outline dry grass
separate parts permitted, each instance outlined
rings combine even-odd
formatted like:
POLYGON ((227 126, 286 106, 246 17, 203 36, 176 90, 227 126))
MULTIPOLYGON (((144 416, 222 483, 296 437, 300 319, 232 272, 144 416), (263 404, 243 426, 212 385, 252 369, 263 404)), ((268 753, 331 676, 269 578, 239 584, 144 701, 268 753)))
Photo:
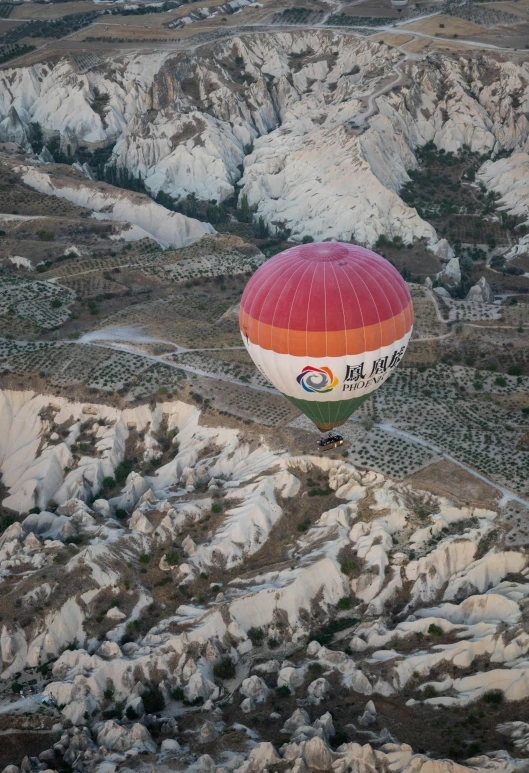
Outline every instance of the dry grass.
POLYGON ((468 21, 446 15, 441 14, 436 16, 412 22, 401 27, 407 31, 415 31, 429 35, 434 35, 438 34, 442 37, 456 34, 466 36, 477 35, 485 31, 483 27, 468 21), (439 26, 444 23, 444 28, 439 26))
POLYGON ((96 10, 101 10, 101 6, 93 3, 88 0, 74 0, 74 2, 62 3, 38 4, 25 2, 15 6, 10 18, 14 19, 33 20, 45 20, 61 18, 67 15, 90 12, 96 10))
POLYGON ((386 32, 380 32, 370 38, 371 41, 376 42, 382 42, 387 45, 394 46, 401 46, 414 39, 412 35, 393 34, 386 32))
POLYGON ((416 37, 409 40, 409 42, 404 45, 401 50, 406 53, 415 54, 421 52, 430 47, 433 41, 425 38, 420 38, 416 37))
POLYGON ((88 42, 97 38, 97 42, 103 39, 108 39, 110 43, 114 39, 122 39, 138 41, 140 43, 144 41, 149 41, 153 38, 162 39, 168 42, 178 39, 178 31, 161 28, 151 27, 143 27, 131 25, 119 24, 113 22, 109 24, 98 23, 81 31, 70 40, 88 42))
POLYGON ((493 508, 497 506, 499 493, 496 489, 449 461, 445 459, 425 468, 409 476, 404 480, 415 488, 423 489, 432 493, 457 499, 463 504, 468 503, 493 508))
POLYGON ((501 11, 515 15, 527 20, 529 19, 529 2, 526 0, 522 0, 522 2, 500 2, 488 4, 488 8, 501 11))

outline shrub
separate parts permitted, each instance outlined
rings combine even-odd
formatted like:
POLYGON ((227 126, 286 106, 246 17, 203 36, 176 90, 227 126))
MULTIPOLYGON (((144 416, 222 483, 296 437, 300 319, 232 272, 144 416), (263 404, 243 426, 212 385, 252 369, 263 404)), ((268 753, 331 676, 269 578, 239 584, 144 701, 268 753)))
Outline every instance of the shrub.
POLYGON ((172 694, 173 699, 179 701, 183 701, 185 696, 184 691, 181 687, 177 687, 173 689, 172 694))
POLYGON ((166 575, 154 584, 155 587, 161 587, 172 582, 172 578, 170 576, 166 575))
POLYGON ((110 476, 106 476, 103 480, 102 484, 104 488, 112 488, 115 484, 115 480, 114 478, 110 476))
POLYGON ((104 699, 109 701, 112 700, 113 696, 114 696, 114 692, 113 690, 109 688, 110 689, 106 689, 103 694, 104 699))
POLYGON ((495 380, 495 384, 499 386, 504 387, 507 385, 507 381, 505 377, 501 376, 497 376, 495 380))
POLYGON ((343 574, 350 576, 356 567, 355 562, 351 559, 345 558, 341 563, 340 567, 343 574))
POLYGON ((276 688, 276 692, 279 697, 287 697, 291 695, 291 691, 289 687, 287 685, 283 685, 281 686, 276 688))
POLYGON ((340 598, 337 604, 338 609, 343 610, 349 610, 351 607, 351 601, 349 597, 347 596, 342 596, 344 597, 340 598))
POLYGON ((520 367, 516 365, 511 365, 508 369, 508 374, 512 376, 519 376, 523 373, 520 367))
POLYGON ((334 635, 339 632, 347 629, 355 625, 360 621, 356 618, 352 617, 343 618, 337 618, 329 623, 318 631, 310 632, 309 637, 312 640, 318 641, 321 646, 329 646, 332 642, 334 635))
POLYGON ((501 704, 503 700, 504 694, 502 690, 497 689, 486 692, 483 696, 483 701, 491 705, 497 705, 501 704))
POLYGON ((114 472, 115 476, 115 480, 119 483, 124 482, 132 470, 132 465, 130 461, 125 460, 116 467, 114 472))
POLYGON ((303 235, 302 242, 304 244, 306 244, 314 242, 314 241, 313 237, 309 235, 305 235, 304 237, 303 235))
POLYGON ((312 676, 316 678, 320 676, 323 671, 323 667, 320 663, 316 662, 309 664, 309 670, 312 676))
POLYGON ((222 506, 218 503, 214 503, 211 508, 212 513, 218 513, 222 512, 222 506))
POLYGON ((432 623, 428 628, 428 634, 433 635, 439 636, 443 635, 444 631, 443 630, 439 625, 432 623))
POLYGON ((308 528, 307 524, 305 522, 301 522, 297 524, 296 528, 298 532, 306 532, 308 528))
POLYGON ((128 706, 125 712, 126 717, 131 721, 133 721, 138 718, 138 714, 135 709, 131 706, 128 706))
POLYGON ((342 745, 349 742, 349 738, 346 732, 339 730, 331 737, 331 743, 334 748, 337 748, 342 745))
POLYGON ((179 564, 180 558, 178 551, 175 549, 171 549, 165 553, 165 557, 166 563, 170 566, 174 566, 179 564))
POLYGON ((263 643, 264 637, 264 633, 262 629, 255 627, 251 627, 248 631, 248 636, 254 646, 258 646, 263 643))
POLYGON ((147 554, 142 554, 139 558, 139 562, 142 564, 146 564, 150 563, 151 559, 151 556, 147 554))
POLYGON ((422 693, 422 695, 423 699, 427 699, 432 698, 436 696, 436 691, 432 685, 427 685, 424 689, 422 693))
POLYGON ((192 701, 189 701, 185 699, 183 700, 183 704, 186 706, 192 706, 190 707, 201 706, 204 702, 204 700, 202 696, 198 696, 197 698, 192 701))
POLYGON ((142 699, 146 714, 152 714, 163 710, 165 703, 162 692, 160 691, 159 687, 155 686, 143 693, 142 699))
POLYGON ((278 647, 279 646, 279 642, 274 638, 270 638, 267 643, 269 648, 270 649, 274 649, 278 647))
POLYGON ((79 545, 83 542, 83 538, 82 535, 74 535, 76 536, 71 536, 67 537, 64 541, 64 543, 68 545, 71 544, 79 545))
POLYGON ((38 238, 43 241, 50 241, 54 240, 54 233, 52 232, 47 231, 43 229, 38 229, 36 233, 38 238))
POLYGON ((118 508, 115 513, 116 517, 120 520, 127 518, 128 514, 126 510, 122 508, 118 508))
POLYGON ((11 516, 7 515, 3 515, 0 519, 0 536, 14 521, 14 520, 11 516))
POLYGON ((231 658, 226 657, 221 660, 221 662, 216 664, 213 669, 214 676, 219 679, 231 679, 235 677, 236 671, 235 666, 231 658))
POLYGON ((51 302, 51 307, 55 309, 58 308, 60 308, 62 305, 62 301, 58 298, 54 298, 51 302))
POLYGON ((308 491, 308 496, 326 496, 334 492, 329 488, 324 489, 318 488, 314 488, 308 491))

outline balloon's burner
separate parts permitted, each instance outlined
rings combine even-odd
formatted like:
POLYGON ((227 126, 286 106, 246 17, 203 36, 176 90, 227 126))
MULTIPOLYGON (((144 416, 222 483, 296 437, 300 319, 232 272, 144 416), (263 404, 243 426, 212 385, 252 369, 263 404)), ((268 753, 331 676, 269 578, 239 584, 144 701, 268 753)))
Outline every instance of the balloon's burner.
POLYGON ((344 440, 342 436, 336 433, 330 431, 325 435, 323 435, 317 444, 320 450, 329 450, 337 447, 343 445, 344 440))

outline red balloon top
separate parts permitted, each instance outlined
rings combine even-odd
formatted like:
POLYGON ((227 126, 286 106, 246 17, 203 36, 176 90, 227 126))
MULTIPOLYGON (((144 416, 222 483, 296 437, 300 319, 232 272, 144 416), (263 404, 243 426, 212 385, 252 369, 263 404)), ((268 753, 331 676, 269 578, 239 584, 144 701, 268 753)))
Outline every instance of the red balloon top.
POLYGON ((335 242, 323 242, 297 246, 275 256, 262 265, 249 280, 241 299, 241 328, 252 320, 268 327, 311 332, 352 331, 388 321, 405 316, 408 330, 412 323, 411 299, 407 285, 397 270, 385 259, 368 249, 350 244, 335 242))

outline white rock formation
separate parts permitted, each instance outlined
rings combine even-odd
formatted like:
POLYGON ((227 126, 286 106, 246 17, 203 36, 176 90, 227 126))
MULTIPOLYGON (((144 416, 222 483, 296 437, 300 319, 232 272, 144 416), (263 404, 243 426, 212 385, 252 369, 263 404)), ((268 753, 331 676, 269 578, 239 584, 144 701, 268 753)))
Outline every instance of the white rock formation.
POLYGON ((110 750, 121 752, 126 752, 134 749, 136 753, 145 752, 152 752, 156 751, 156 744, 145 727, 140 724, 134 724, 129 731, 111 720, 106 720, 98 730, 97 735, 97 742, 110 750))
POLYGON ((135 193, 101 183, 93 183, 83 178, 72 175, 65 178, 42 171, 34 167, 21 166, 17 168, 22 180, 31 187, 43 193, 66 199, 78 205, 91 209, 98 218, 130 223, 137 228, 136 238, 150 237, 163 246, 183 247, 214 231, 212 226, 169 210, 153 201, 143 194, 135 193))
MULTIPOLYGON (((441 68, 428 60, 399 63, 404 82, 385 92, 386 75, 398 79, 399 50, 351 36, 319 30, 304 30, 266 35, 249 35, 215 43, 205 56, 200 52, 133 54, 108 61, 104 72, 99 68, 80 74, 64 58, 51 68, 43 63, 20 69, 4 69, 0 75, 0 132, 23 143, 29 122, 39 122, 46 136, 61 134, 86 144, 116 141, 111 162, 142 178, 153 195, 161 190, 178 199, 192 193, 203 199, 220 201, 231 195, 244 163, 243 191, 272 228, 289 227, 297 239, 308 233, 315 238, 352 239, 372 245, 381 234, 401 237, 405 242, 422 238, 446 260, 451 257, 431 226, 399 198, 399 189, 409 179, 406 170, 416 166, 415 148, 431 141, 445 151, 458 152, 465 144, 478 154, 500 149, 519 150, 518 156, 486 164, 481 178, 510 198, 504 202, 512 211, 527 212, 515 177, 526 163, 529 128, 523 100, 514 101, 513 96, 527 89, 527 73, 523 66, 509 62, 485 61, 481 65, 469 58, 445 57, 441 68), (92 107, 96 92, 109 97, 102 116, 92 107), (364 106, 371 95, 374 109, 370 116, 364 106), (363 124, 361 132, 350 130, 353 120, 363 124), (495 73, 492 82, 481 80, 487 70, 495 73)), ((166 243, 172 243, 157 211, 143 207, 135 225, 166 243)), ((96 195, 75 193, 75 200, 98 211, 104 205, 96 195)), ((118 203, 105 202, 113 207, 113 216, 126 221, 118 203)))
POLYGON ((461 271, 458 257, 457 259, 456 257, 450 259, 440 272, 437 275, 437 279, 445 283, 452 285, 459 285, 461 281, 461 271))
MULTIPOLYGON (((75 762, 82 752, 96 773, 125 773, 136 755, 157 753, 156 766, 183 766, 192 773, 259 773, 269 770, 398 773, 514 773, 522 767, 502 752, 473 759, 470 767, 417 754, 383 730, 385 698, 449 707, 468 707, 493 690, 502 690, 505 703, 529 698, 528 553, 503 548, 500 501, 494 510, 456 504, 431 495, 432 515, 418 523, 410 503, 425 495, 412 487, 356 468, 345 458, 298 456, 268 448, 262 438, 252 449, 237 430, 201 425, 198 409, 178 401, 124 410, 25 393, 1 392, 0 464, 11 500, 24 512, 22 492, 59 499, 56 513, 44 511, 12 523, 0 537, 0 578, 23 574, 20 611, 4 612, 0 634, 0 675, 10 683, 20 671, 53 660, 43 698, 61 708, 60 752, 75 762), (62 423, 68 422, 69 434, 62 442, 67 452, 87 416, 93 417, 102 454, 83 462, 98 480, 121 461, 130 423, 147 436, 162 426, 176 433, 175 455, 151 477, 131 472, 119 497, 92 503, 65 494, 80 487, 50 463, 50 449, 57 448, 62 423), (166 563, 170 581, 193 580, 203 565, 210 572, 202 598, 190 598, 186 604, 153 600, 139 571, 133 583, 124 583, 123 566, 133 573, 140 555, 164 556, 170 545, 185 551, 185 572, 166 563), (287 561, 259 563, 275 526, 287 527, 285 513, 300 494, 300 478, 316 472, 331 483, 340 503, 310 502, 317 511, 305 533, 292 532, 287 561), (281 723, 289 742, 276 749, 267 739, 267 725, 233 724, 229 711, 256 712, 280 720, 281 705, 274 689, 287 685, 298 708, 281 723), (366 696, 352 721, 363 745, 351 742, 331 750, 335 727, 329 710, 350 693, 366 696), (216 529, 185 539, 216 500, 224 504, 216 529), (332 619, 346 622, 330 647, 308 636, 332 619), (173 700, 189 702, 196 722, 182 732, 177 728, 173 700), (220 754, 215 743, 228 728, 244 735, 237 752, 220 754), (148 714, 147 692, 156 684, 166 704, 160 722, 148 714), (226 656, 237 664, 237 679, 222 682, 213 669, 226 656), (258 634, 250 628, 260 628, 263 642, 277 639, 276 659, 260 662, 264 647, 251 644, 258 634), (96 608, 109 624, 104 642, 88 636, 96 608), (66 524, 84 539, 73 555, 61 540, 66 524), (126 717, 103 721, 98 718, 109 707, 109 692, 126 717), (344 549, 354 552, 357 565, 350 577, 340 567, 344 549), (181 485, 190 477, 204 485, 187 495, 181 485), (117 522, 113 517, 116 506, 125 506, 132 517, 117 522), (338 601, 348 595, 356 609, 338 612, 338 601), (221 573, 228 563, 244 570, 226 579, 221 573), (223 597, 214 596, 217 576, 222 578, 223 597), (216 499, 204 484, 217 479, 216 499), (490 550, 481 556, 484 535, 491 540, 490 550), (53 557, 70 556, 57 571, 53 557), (315 706, 321 704, 321 716, 311 722, 315 706), (404 613, 392 614, 395 598, 404 613), (165 735, 161 746, 153 727, 165 735), (463 522, 464 534, 452 533, 463 522), (235 701, 225 699, 233 688, 235 701), (408 560, 412 548, 419 558, 408 560)), ((528 748, 526 723, 503 723, 520 754, 528 748)))
POLYGON ((486 162, 480 169, 478 178, 489 190, 493 190, 500 194, 500 205, 510 214, 521 217, 525 223, 529 223, 528 209, 529 205, 529 152, 523 153, 514 153, 510 156, 493 161, 486 162))
POLYGON ((472 302, 485 303, 494 303, 494 294, 485 277, 481 277, 475 285, 471 287, 467 295, 467 300, 472 302))

